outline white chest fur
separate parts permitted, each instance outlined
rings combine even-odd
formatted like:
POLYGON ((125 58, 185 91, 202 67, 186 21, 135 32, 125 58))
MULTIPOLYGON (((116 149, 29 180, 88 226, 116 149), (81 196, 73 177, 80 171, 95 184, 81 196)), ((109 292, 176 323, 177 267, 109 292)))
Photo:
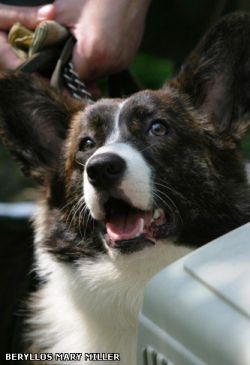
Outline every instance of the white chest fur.
MULTIPOLYGON (((35 328, 31 335, 33 341, 38 348, 46 348, 46 352, 59 353, 82 353, 84 358, 84 353, 119 353, 121 361, 111 363, 123 365, 135 365, 137 326, 137 320, 141 305, 145 285, 153 275, 176 258, 184 254, 183 248, 178 249, 169 242, 165 242, 130 255, 119 255, 115 256, 101 255, 94 259, 81 259, 76 266, 57 262, 41 248, 37 249, 38 266, 42 276, 46 273, 48 281, 34 298, 32 306, 33 317, 29 320, 35 328)), ((93 364, 107 364, 107 362, 94 361, 93 364)), ((86 363, 82 360, 82 364, 86 363)))

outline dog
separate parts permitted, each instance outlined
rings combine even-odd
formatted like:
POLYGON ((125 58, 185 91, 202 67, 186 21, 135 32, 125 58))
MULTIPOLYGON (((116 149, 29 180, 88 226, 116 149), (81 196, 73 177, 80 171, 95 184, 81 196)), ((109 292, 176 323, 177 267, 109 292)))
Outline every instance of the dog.
MULTIPOLYGON (((40 280, 39 289, 30 297, 24 333, 26 352, 55 354, 60 353, 82 353, 81 364, 89 361, 83 356, 90 353, 117 354, 113 364, 135 365, 137 322, 145 285, 153 275, 182 254, 232 230, 249 221, 250 215, 250 196, 244 164, 240 151, 240 142, 249 127, 250 97, 250 14, 237 13, 225 17, 208 32, 188 58, 177 76, 164 84, 160 90, 144 90, 124 99, 102 99, 89 106, 70 100, 36 79, 20 73, 3 73, 0 78, 0 127, 3 140, 20 165, 25 174, 38 181, 42 187, 43 195, 34 218, 35 270, 40 280)), ((72 359, 56 363, 75 363, 72 359)))

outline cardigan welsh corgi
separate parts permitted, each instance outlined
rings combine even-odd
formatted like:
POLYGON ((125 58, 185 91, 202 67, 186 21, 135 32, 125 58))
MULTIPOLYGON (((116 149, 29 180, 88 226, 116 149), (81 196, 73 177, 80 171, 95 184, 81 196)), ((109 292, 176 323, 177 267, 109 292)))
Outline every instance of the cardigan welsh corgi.
MULTIPOLYGON (((184 64, 178 75, 157 91, 145 90, 124 99, 103 99, 91 105, 72 101, 36 79, 20 73, 3 73, 0 78, 0 130, 4 141, 21 166, 25 174, 38 181, 43 189, 43 196, 34 218, 36 262, 34 268, 40 280, 40 287, 30 298, 24 335, 27 352, 55 354, 62 353, 81 353, 81 365, 89 361, 83 356, 90 353, 118 354, 110 363, 125 365, 135 365, 137 320, 145 285, 152 276, 173 260, 191 248, 197 247, 249 221, 250 215, 250 197, 245 170, 239 147, 241 139, 249 125, 250 99, 250 15, 238 13, 225 17, 208 32, 184 64)), ((56 363, 75 364, 75 359, 56 363)), ((98 364, 107 364, 104 358, 98 364)))

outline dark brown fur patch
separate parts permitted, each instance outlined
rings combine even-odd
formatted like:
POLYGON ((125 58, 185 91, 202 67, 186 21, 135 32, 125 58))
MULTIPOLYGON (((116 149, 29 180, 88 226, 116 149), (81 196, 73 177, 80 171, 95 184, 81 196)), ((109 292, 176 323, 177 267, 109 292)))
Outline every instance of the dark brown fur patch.
POLYGON ((0 79, 0 127, 1 133, 8 147, 20 162, 25 172, 44 184, 47 205, 45 225, 46 237, 42 244, 60 260, 71 261, 86 256, 93 256, 105 250, 98 233, 104 229, 99 223, 92 220, 87 209, 80 202, 83 193, 82 178, 85 163, 95 150, 107 142, 116 122, 119 126, 119 142, 126 142, 132 144, 140 152, 151 167, 153 179, 158 196, 155 203, 163 208, 175 218, 174 236, 177 244, 183 242, 198 246, 248 221, 250 217, 250 205, 249 190, 239 148, 240 139, 248 128, 250 97, 249 89, 250 75, 250 14, 234 14, 223 19, 205 36, 191 55, 176 78, 167 83, 160 91, 142 91, 127 99, 120 111, 118 105, 122 100, 102 100, 84 110, 84 105, 70 102, 46 86, 24 75, 16 74, 2 75, 0 79), (148 134, 151 123, 156 120, 164 122, 168 129, 167 136, 156 138, 148 134), (95 146, 87 150, 81 149, 81 142, 87 136, 94 141, 95 146))

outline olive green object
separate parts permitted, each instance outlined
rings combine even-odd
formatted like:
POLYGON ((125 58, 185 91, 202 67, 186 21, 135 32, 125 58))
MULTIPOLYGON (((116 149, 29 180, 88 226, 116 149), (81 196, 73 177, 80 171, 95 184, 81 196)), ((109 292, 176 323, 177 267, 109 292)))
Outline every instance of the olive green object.
POLYGON ((56 22, 52 20, 48 20, 40 23, 34 31, 32 31, 27 28, 20 23, 15 23, 10 30, 8 37, 8 40, 16 54, 23 60, 25 60, 33 55, 38 52, 55 45, 59 44, 63 42, 68 38, 69 34, 67 29, 56 22))

